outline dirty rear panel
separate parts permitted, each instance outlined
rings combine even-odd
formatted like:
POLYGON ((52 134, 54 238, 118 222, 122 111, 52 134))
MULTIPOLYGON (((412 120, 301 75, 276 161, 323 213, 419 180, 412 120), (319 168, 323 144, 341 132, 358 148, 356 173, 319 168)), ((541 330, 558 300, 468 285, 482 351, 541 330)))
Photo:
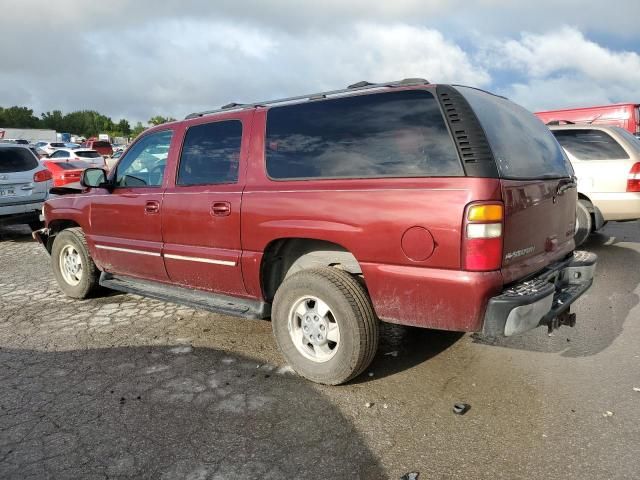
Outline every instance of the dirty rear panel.
POLYGON ((574 244, 573 240, 577 194, 571 166, 566 156, 548 128, 531 113, 506 99, 470 87, 456 87, 469 103, 478 119, 490 146, 501 183, 502 194, 505 207, 502 272, 505 283, 511 283, 539 270, 573 250, 574 244))

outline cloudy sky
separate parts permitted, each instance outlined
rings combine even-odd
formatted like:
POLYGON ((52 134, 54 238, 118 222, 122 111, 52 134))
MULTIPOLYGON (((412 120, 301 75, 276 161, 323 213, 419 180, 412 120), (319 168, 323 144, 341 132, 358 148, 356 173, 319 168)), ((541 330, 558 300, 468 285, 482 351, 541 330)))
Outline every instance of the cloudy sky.
POLYGON ((505 95, 532 110, 623 101, 640 102, 640 0, 525 0, 313 0, 182 0, 178 1, 134 0, 0 0, 0 106, 26 105, 38 112, 53 110, 95 109, 116 119, 144 120, 158 114, 180 117, 193 111, 216 107, 231 101, 248 102, 342 87, 360 80, 382 81, 420 76, 434 82, 455 82, 481 87, 505 95))

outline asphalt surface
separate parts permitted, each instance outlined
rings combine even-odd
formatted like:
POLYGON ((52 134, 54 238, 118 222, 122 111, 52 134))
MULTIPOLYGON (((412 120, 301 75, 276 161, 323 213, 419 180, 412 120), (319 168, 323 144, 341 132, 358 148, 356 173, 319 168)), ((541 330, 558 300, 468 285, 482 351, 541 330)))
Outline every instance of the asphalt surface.
POLYGON ((474 336, 385 325, 381 347, 368 373, 342 387, 316 386, 290 373, 276 349, 269 322, 240 320, 124 294, 114 294, 84 301, 69 300, 60 294, 52 277, 48 256, 21 227, 0 229, 0 479, 56 478, 289 479, 396 479, 408 472, 420 472, 420 479, 632 479, 640 477, 640 390, 640 340, 640 223, 611 224, 590 239, 585 248, 600 255, 595 286, 577 303, 578 326, 558 330, 550 338, 542 328, 519 337, 489 344, 474 336), (472 407, 463 417, 451 413, 454 402, 466 402, 472 407))

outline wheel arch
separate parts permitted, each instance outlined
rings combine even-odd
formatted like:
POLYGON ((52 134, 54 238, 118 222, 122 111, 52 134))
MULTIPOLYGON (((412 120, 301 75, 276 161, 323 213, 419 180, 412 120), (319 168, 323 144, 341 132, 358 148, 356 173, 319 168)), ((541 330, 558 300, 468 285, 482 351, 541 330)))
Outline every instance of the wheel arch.
POLYGON ((71 228, 82 228, 76 221, 65 219, 57 219, 50 221, 47 227, 48 229, 48 235, 45 246, 48 252, 51 253, 54 240, 56 235, 64 230, 71 228))
POLYGON ((598 230, 603 227, 606 222, 601 211, 593 202, 588 196, 578 191, 578 200, 584 203, 592 218, 593 230, 598 230))
POLYGON ((281 238, 272 240, 265 248, 260 268, 260 282, 264 297, 268 301, 272 301, 276 291, 285 278, 298 271, 310 268, 331 266, 346 271, 354 275, 362 275, 362 270, 359 263, 353 253, 340 244, 320 239, 291 237, 293 238, 281 238))

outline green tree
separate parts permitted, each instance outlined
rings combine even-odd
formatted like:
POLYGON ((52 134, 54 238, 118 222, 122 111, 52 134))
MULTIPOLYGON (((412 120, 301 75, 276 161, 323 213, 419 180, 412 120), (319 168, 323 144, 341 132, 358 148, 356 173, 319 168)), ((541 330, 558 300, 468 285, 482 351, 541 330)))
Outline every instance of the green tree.
POLYGON ((146 129, 142 123, 141 122, 137 122, 135 126, 131 132, 131 136, 134 137, 136 137, 142 133, 146 129))
POLYGON ((165 123, 174 121, 177 119, 170 117, 165 117, 158 115, 153 117, 148 121, 149 126, 150 125, 155 126, 165 123))
POLYGON ((59 110, 53 110, 55 111, 42 113, 40 123, 42 128, 51 129, 58 131, 64 131, 64 118, 62 112, 59 110))
POLYGON ((117 131, 123 136, 128 137, 131 133, 131 127, 129 122, 125 119, 121 119, 116 126, 117 131))
POLYGON ((13 107, 5 108, 0 110, 0 126, 7 128, 35 128, 39 127, 39 119, 34 115, 33 110, 26 107, 12 106, 13 107))

